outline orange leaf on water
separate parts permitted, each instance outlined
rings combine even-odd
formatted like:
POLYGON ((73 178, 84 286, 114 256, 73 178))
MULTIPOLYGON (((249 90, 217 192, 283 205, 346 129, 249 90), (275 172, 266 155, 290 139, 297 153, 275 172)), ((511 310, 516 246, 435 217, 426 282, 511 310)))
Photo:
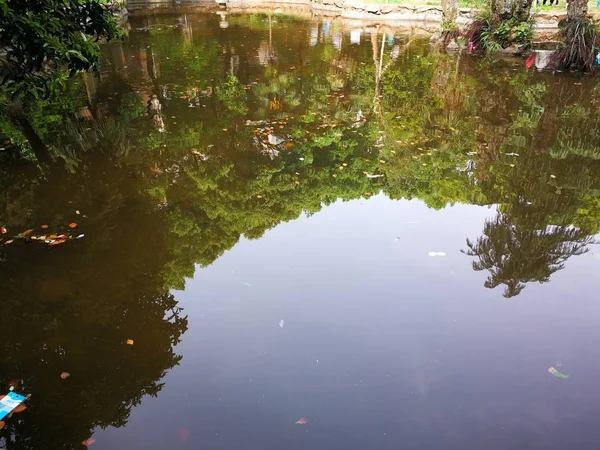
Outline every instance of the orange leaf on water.
POLYGON ((88 446, 94 443, 96 439, 90 438, 83 441, 82 440, 82 445, 87 446, 88 446))
POLYGON ((308 423, 308 419, 303 417, 299 419, 294 423, 300 425, 304 425, 308 423))
POLYGON ((73 229, 77 227, 77 223, 73 222, 74 223, 70 223, 69 226, 68 224, 69 228, 73 229))
POLYGON ((0 429, 4 428, 5 424, 5 423, 4 421, 0 421, 0 429))
POLYGON ((46 224, 42 224, 41 227, 43 229, 47 229, 50 227, 46 224))
POLYGON ((127 339, 126 343, 128 344, 126 345, 132 345, 134 344, 134 340, 130 339, 127 339))
POLYGON ((22 412, 28 408, 25 405, 21 404, 15 408, 13 412, 15 413, 19 413, 22 412))
POLYGON ((21 233, 21 237, 26 237, 31 234, 34 230, 33 229, 29 229, 21 233))

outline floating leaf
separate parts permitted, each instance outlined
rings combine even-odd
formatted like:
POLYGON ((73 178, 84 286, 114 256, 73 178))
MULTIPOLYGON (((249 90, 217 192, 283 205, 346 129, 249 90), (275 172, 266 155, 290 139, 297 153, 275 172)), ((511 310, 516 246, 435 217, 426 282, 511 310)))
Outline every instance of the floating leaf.
POLYGON ((308 419, 303 417, 302 417, 296 421, 295 424, 302 425, 304 425, 308 423, 308 419))
POLYGON ((4 421, 0 421, 0 429, 3 429, 5 425, 5 422, 4 421))
POLYGON ((21 237, 26 237, 30 235, 34 230, 33 229, 29 229, 25 231, 20 234, 21 237))
POLYGON ((69 228, 73 229, 77 227, 78 226, 77 223, 73 222, 74 223, 70 223, 69 226, 68 224, 69 228))
POLYGON ((80 215, 80 211, 78 210, 75 211, 77 215, 80 215))
POLYGON ((48 245, 51 246, 58 245, 63 243, 66 242, 66 239, 58 239, 54 241, 49 243, 48 245))
POLYGON ((84 440, 81 444, 85 446, 87 446, 92 445, 95 441, 95 439, 91 438, 84 440))
POLYGON ((66 372, 62 372, 60 375, 61 379, 65 380, 69 378, 70 377, 70 373, 66 372))
POLYGON ((128 344, 126 345, 134 345, 134 340, 130 339, 127 339, 126 343, 128 344))
POLYGON ((12 239, 9 240, 8 240, 3 244, 7 245, 12 243, 13 242, 15 241, 12 239))
POLYGON ((20 413, 26 410, 28 408, 23 404, 22 404, 18 406, 12 411, 15 413, 20 413))
POLYGON ((0 228, 0 232, 3 234, 7 234, 7 229, 3 226, 1 227, 0 228))

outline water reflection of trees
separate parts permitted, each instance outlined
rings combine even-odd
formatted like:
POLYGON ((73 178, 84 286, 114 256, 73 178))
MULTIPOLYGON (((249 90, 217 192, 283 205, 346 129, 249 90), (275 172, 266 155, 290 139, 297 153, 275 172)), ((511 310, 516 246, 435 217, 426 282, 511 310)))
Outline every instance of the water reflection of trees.
POLYGON ((96 427, 121 426, 126 422, 131 410, 145 395, 155 395, 160 391, 164 374, 178 363, 180 358, 173 349, 187 328, 187 321, 159 276, 170 255, 164 244, 162 224, 149 213, 153 206, 133 188, 134 178, 117 170, 98 159, 92 168, 57 182, 52 173, 34 183, 32 189, 13 194, 11 201, 24 208, 25 217, 14 217, 6 225, 13 233, 22 222, 29 225, 47 223, 51 230, 60 230, 70 219, 79 222, 78 230, 86 235, 84 239, 68 242, 59 247, 51 248, 34 243, 3 246, 4 259, 0 296, 3 300, 3 312, 0 323, 7 336, 1 343, 0 388, 5 393, 9 384, 23 392, 32 394, 27 411, 7 422, 2 434, 7 449, 81 448, 81 442, 90 437, 96 427), (69 372, 72 376, 64 381, 60 376, 62 372, 69 372), (126 344, 126 339, 134 339, 133 347, 126 344), (86 217, 75 213, 79 208, 86 217))
MULTIPOLYGON (((588 242, 584 237, 597 232, 596 133, 590 121, 597 109, 594 96, 582 97, 583 92, 596 92, 593 86, 564 88, 564 83, 502 63, 437 54, 409 36, 390 37, 390 31, 370 29, 356 46, 337 24, 309 24, 281 16, 228 17, 228 29, 219 28, 219 17, 179 18, 133 19, 130 45, 107 51, 107 64, 99 81, 84 80, 91 118, 73 117, 63 133, 42 132, 74 170, 85 162, 81 154, 101 148, 118 165, 125 165, 136 177, 136 189, 155 205, 154 214, 165 223, 170 258, 161 269, 165 286, 182 288, 185 277, 193 276, 194 264, 209 265, 242 236, 259 237, 266 230, 303 212, 312 213, 338 198, 367 197, 383 189, 391 198, 419 198, 435 209, 456 203, 499 205, 500 216, 486 225, 470 251, 486 261, 476 262, 512 285, 511 293, 528 281, 543 281, 565 261, 554 257, 558 237, 568 243, 572 224, 580 233, 573 242, 588 242), (524 244, 509 244, 529 236, 545 236, 536 246, 536 265, 528 265, 518 251, 524 244), (144 109, 154 94, 161 104, 165 130, 155 127, 144 109), (262 127, 282 141, 276 151, 263 152, 257 130, 262 127), (496 249, 502 236, 508 238, 502 262, 483 251, 496 249), (249 118, 263 125, 244 125, 249 118), (381 178, 367 178, 366 174, 385 175, 381 178)), ((57 116, 65 113, 53 106, 57 116)))
POLYGON ((416 198, 437 209, 453 204, 497 205, 497 215, 484 223, 481 236, 467 242, 466 253, 474 258, 473 268, 490 272, 485 287, 505 286, 504 296, 517 296, 528 282, 545 282, 573 256, 582 254, 600 229, 599 140, 592 119, 598 112, 596 81, 583 79, 585 86, 565 88, 559 79, 514 70, 512 65, 437 54, 407 35, 383 40, 383 32, 363 33, 361 45, 353 44, 340 28, 258 16, 229 18, 229 29, 219 29, 219 18, 202 16, 200 21, 163 18, 157 27, 150 21, 134 24, 128 46, 109 47, 100 80, 86 77, 74 83, 63 98, 42 103, 32 122, 70 172, 52 172, 36 178, 27 164, 1 166, 3 224, 18 230, 43 222, 68 223, 69 199, 90 217, 85 222, 86 239, 56 249, 2 246, 0 260, 4 271, 0 294, 6 300, 2 323, 8 339, 3 343, 2 380, 17 379, 33 395, 27 421, 8 421, 8 429, 16 435, 11 448, 71 447, 88 437, 93 427, 124 424, 131 408, 146 394, 157 394, 163 374, 180 360, 173 350, 187 325, 168 289, 184 287, 185 278, 193 276, 196 265, 209 265, 244 236, 255 239, 277 224, 314 212, 339 199, 368 198, 381 190, 392 198, 416 198), (164 131, 145 113, 154 94, 160 103, 164 131), (260 58, 266 41, 272 58, 260 58), (69 380, 60 380, 62 370, 73 374, 69 380), (263 145, 276 146, 277 152, 265 152, 263 145), (136 340, 133 348, 123 344, 129 338, 136 340))
POLYGON ((474 242, 467 240, 468 250, 464 253, 479 258, 472 263, 475 271, 488 270, 490 273, 484 285, 489 288, 495 288, 501 284, 505 284, 504 297, 511 297, 519 294, 525 287, 525 283, 536 281, 542 283, 549 281, 552 274, 564 267, 564 263, 569 257, 587 252, 586 246, 594 241, 592 237, 575 227, 549 226, 542 230, 537 230, 516 225, 511 222, 509 217, 503 214, 499 214, 494 219, 486 220, 483 231, 483 235, 474 242))

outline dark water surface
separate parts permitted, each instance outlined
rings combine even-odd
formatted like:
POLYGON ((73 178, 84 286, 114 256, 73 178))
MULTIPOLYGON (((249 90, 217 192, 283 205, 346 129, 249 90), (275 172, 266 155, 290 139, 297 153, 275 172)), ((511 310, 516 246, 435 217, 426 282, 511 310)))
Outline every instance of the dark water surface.
POLYGON ((353 30, 335 22, 310 22, 279 16, 180 15, 131 18, 128 41, 107 46, 100 78, 76 78, 66 94, 33 111, 35 126, 59 162, 42 176, 28 161, 4 161, 0 169, 0 224, 8 229, 0 248, 2 316, 1 389, 33 394, 26 411, 10 419, 0 433, 8 449, 74 449, 93 436, 93 449, 565 449, 595 449, 600 439, 600 298, 600 250, 593 244, 600 229, 600 134, 598 127, 600 88, 596 78, 526 71, 524 60, 492 61, 465 54, 450 56, 430 51, 426 39, 381 28, 353 30), (35 238, 68 233, 74 238, 53 247, 35 238), (566 380, 551 376, 550 366, 569 376, 566 380), (5 242, 30 228, 31 235, 5 242))

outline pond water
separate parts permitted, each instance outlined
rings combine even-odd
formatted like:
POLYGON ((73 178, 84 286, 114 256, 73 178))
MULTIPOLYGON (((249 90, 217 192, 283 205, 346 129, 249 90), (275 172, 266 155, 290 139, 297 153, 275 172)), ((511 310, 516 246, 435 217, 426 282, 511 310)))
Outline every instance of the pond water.
POLYGON ((82 448, 82 441, 94 439, 94 449, 505 449, 594 449, 600 437, 599 351, 600 327, 600 250, 593 244, 600 229, 600 133, 598 129, 600 86, 596 78, 527 70, 524 59, 494 61, 467 54, 447 55, 431 51, 425 38, 386 28, 354 29, 341 23, 262 15, 177 15, 131 17, 128 41, 106 46, 100 75, 75 78, 66 93, 32 111, 33 125, 59 162, 41 174, 32 163, 4 151, 0 182, 0 224, 6 228, 0 250, 3 343, 0 388, 32 394, 27 410, 9 419, 0 434, 7 449, 82 448), (550 367, 570 377, 554 377, 550 367))

